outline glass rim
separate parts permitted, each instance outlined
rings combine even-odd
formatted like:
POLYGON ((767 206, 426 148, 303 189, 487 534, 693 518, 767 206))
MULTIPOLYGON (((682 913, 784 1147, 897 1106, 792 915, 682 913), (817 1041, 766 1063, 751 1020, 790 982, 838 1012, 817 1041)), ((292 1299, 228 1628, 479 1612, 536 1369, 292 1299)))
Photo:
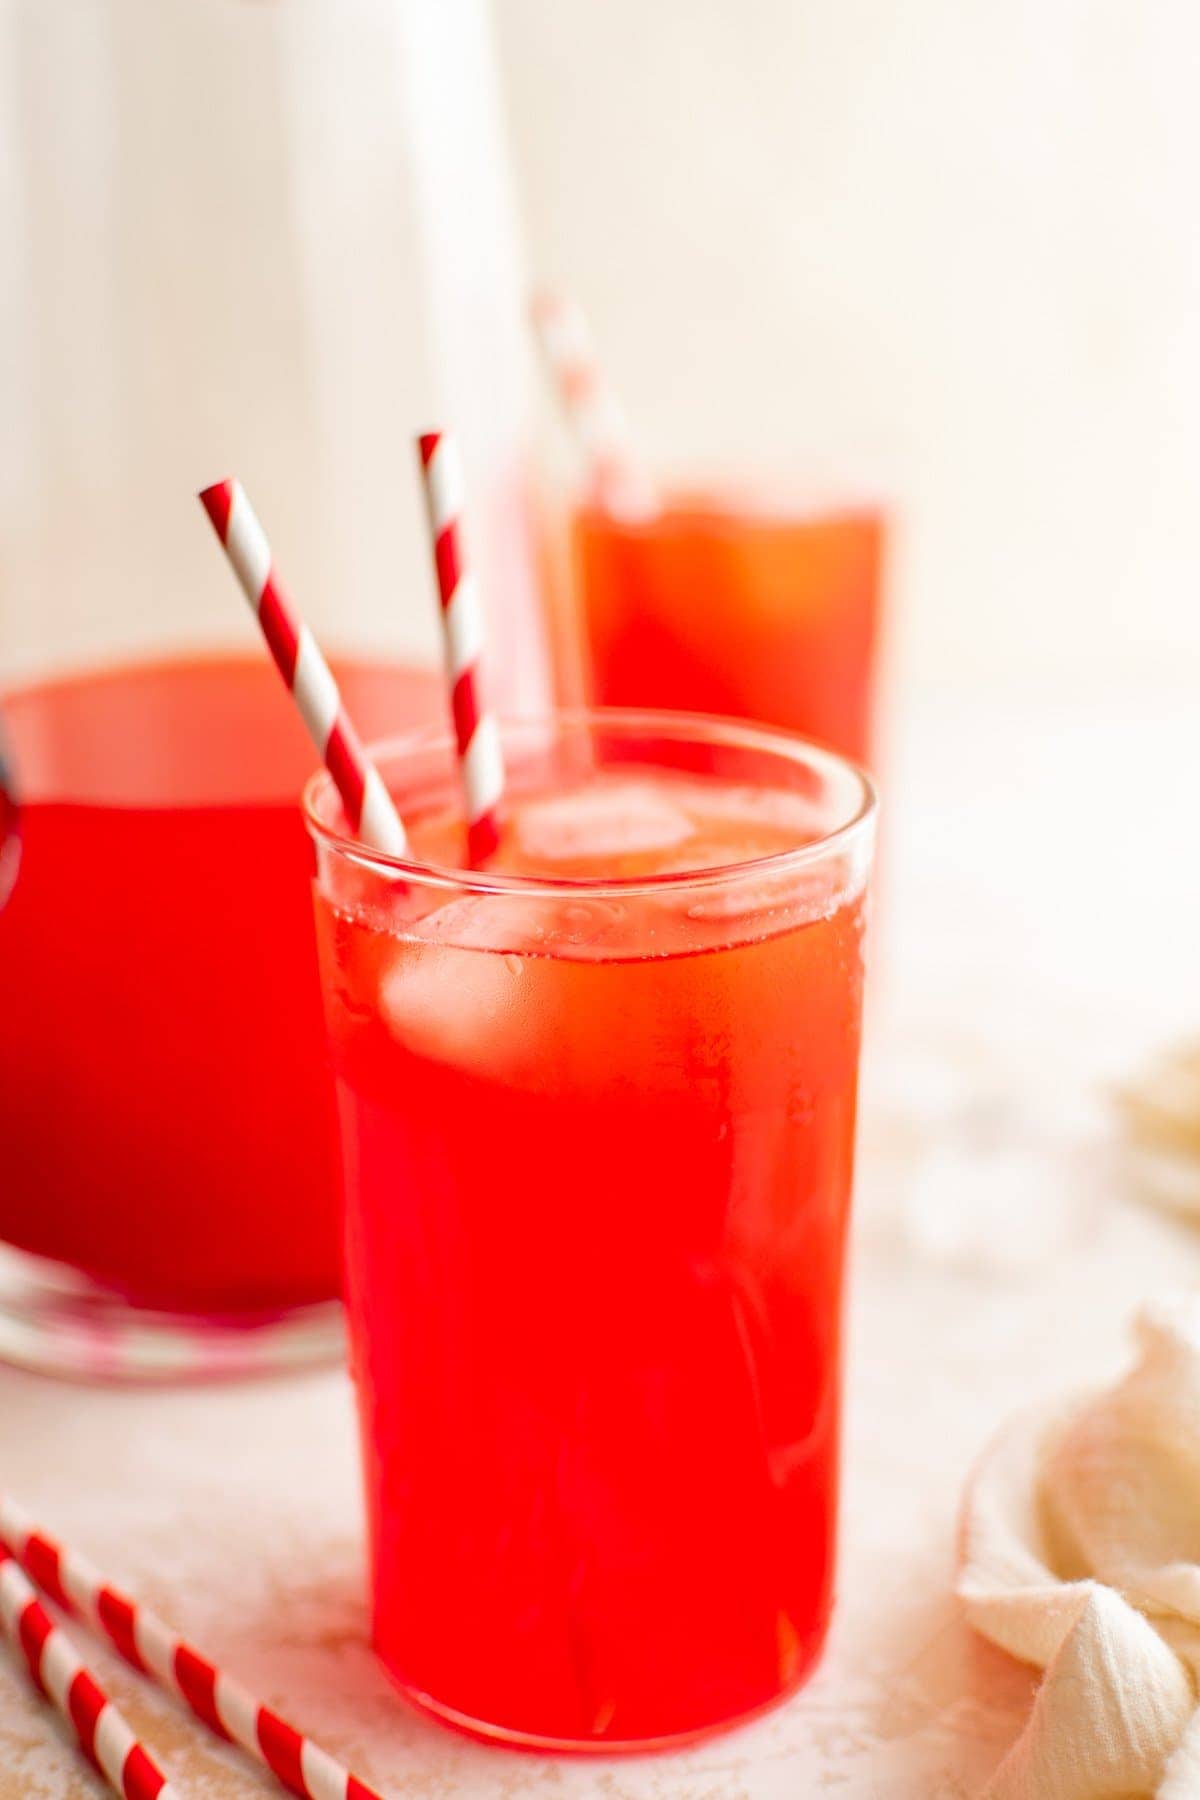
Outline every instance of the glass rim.
MULTIPOLYGON (((416 857, 399 857, 373 848, 362 839, 330 825, 318 809, 334 787, 328 769, 318 768, 305 784, 300 798, 304 821, 314 843, 385 878, 458 893, 560 897, 626 898, 637 894, 719 886, 753 875, 781 875, 817 864, 858 844, 873 828, 878 801, 873 780, 859 764, 794 732, 726 717, 666 709, 589 706, 556 707, 539 714, 497 716, 502 742, 510 732, 555 726, 610 726, 628 731, 652 729, 678 741, 701 741, 771 755, 853 781, 857 799, 847 818, 813 840, 793 848, 730 863, 651 875, 573 878, 503 874, 426 862, 416 857)), ((456 752, 453 730, 438 723, 367 743, 366 754, 382 772, 390 761, 433 751, 456 752)))
POLYGON ((660 483, 659 503, 653 512, 626 518, 615 513, 601 501, 582 493, 572 497, 572 511, 580 520, 599 521, 631 536, 651 536, 668 525, 678 528, 686 523, 695 533, 726 537, 742 529, 790 531, 856 523, 887 529, 893 502, 883 487, 860 479, 845 479, 835 475, 792 476, 765 471, 718 469, 667 473, 660 483))

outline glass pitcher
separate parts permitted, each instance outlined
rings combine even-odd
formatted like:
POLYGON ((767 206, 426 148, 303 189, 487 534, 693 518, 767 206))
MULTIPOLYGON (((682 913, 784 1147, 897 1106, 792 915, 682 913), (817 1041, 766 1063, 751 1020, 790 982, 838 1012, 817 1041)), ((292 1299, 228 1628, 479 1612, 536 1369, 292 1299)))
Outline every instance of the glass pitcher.
POLYGON ((88 0, 70 9, 17 0, 0 22, 3 266, 9 418, 0 441, 0 695, 21 807, 19 840, 5 809, 0 881, 15 876, 0 925, 0 1356, 91 1375, 177 1376, 309 1360, 336 1344, 339 1261, 323 1039, 309 925, 309 855, 295 800, 314 758, 194 497, 201 485, 235 472, 245 483, 300 608, 332 656, 364 737, 439 718, 437 616, 412 438, 431 423, 457 430, 468 475, 470 540, 492 631, 491 689, 508 711, 534 710, 548 699, 548 661, 537 600, 527 493, 529 377, 520 271, 486 0, 320 0, 215 6, 191 0, 88 0))

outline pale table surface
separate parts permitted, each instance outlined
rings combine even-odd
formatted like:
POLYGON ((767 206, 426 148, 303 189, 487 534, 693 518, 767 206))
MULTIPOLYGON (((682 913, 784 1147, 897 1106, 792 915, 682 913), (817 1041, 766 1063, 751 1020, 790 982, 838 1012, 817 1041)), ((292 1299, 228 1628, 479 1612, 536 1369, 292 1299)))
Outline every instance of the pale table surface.
MULTIPOLYGON (((817 1794, 926 1800, 975 1795, 1023 1721, 1035 1675, 972 1637, 952 1599, 956 1516, 963 1479, 987 1438, 1016 1407, 1110 1377, 1126 1356, 1128 1321, 1143 1297, 1197 1278, 1200 1237, 1134 1198, 1112 1137, 1106 1090, 1158 1043, 1200 1027, 1200 967, 1194 927, 1200 851, 1186 829, 1200 749, 1196 709, 1156 694, 1141 704, 929 705, 911 720, 893 764, 895 797, 885 856, 855 1244, 841 1590, 829 1652, 806 1690, 763 1721, 683 1754, 641 1759, 552 1760, 486 1750, 417 1718, 395 1699, 367 1649, 351 1396, 341 1373, 185 1392, 88 1390, 0 1370, 0 1481, 45 1522, 390 1796, 522 1796, 559 1800, 736 1800, 817 1794)), ((102 1790, 0 1652, 0 1800, 81 1800, 102 1790)), ((93 1662, 189 1796, 227 1800, 279 1791, 98 1651, 93 1662)))

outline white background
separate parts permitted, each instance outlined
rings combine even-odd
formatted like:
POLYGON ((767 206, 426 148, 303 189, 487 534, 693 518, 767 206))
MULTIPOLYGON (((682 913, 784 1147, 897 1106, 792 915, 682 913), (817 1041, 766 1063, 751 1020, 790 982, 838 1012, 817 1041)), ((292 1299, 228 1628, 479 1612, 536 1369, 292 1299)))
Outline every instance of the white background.
MULTIPOLYGON (((1200 14, 1183 0, 493 0, 528 272, 570 283, 584 300, 642 442, 656 460, 871 483, 895 499, 897 640, 910 692, 984 684, 1040 691, 1187 688, 1200 678, 1200 256, 1195 181, 1200 162, 1200 14)), ((233 469, 245 478, 315 621, 434 653, 433 615, 408 439, 430 416, 428 252, 414 219, 412 21, 423 16, 464 34, 460 70, 474 67, 475 0, 375 0, 9 0, 0 24, 0 676, 38 662, 238 632, 252 638, 190 496, 202 482, 233 469)), ((452 219, 463 307, 475 307, 480 415, 496 419, 525 375, 513 347, 522 256, 500 242, 507 205, 501 158, 477 228, 452 219)), ((463 81, 424 100, 467 159, 463 81)))
POLYGON ((1200 250, 1195 181, 1200 162, 1200 13, 1178 0, 653 0, 498 0, 497 12, 530 254, 540 272, 580 290, 643 441, 672 462, 763 461, 779 469, 829 469, 880 483, 901 502, 896 574, 908 676, 917 683, 1099 684, 1200 678, 1200 250))

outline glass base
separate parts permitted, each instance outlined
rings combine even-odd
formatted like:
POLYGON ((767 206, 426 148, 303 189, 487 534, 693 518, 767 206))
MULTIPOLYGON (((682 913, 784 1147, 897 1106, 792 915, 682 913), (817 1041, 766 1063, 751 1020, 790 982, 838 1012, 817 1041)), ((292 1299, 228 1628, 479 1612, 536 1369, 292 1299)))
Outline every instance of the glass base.
POLYGON ((342 1305, 332 1300, 272 1314, 231 1318, 179 1316, 135 1307, 74 1271, 7 1246, 0 1246, 0 1361, 44 1375, 104 1383, 186 1383, 271 1375, 342 1362, 345 1353, 342 1305))
POLYGON ((543 1734, 506 1727, 467 1715, 406 1684, 383 1663, 384 1672, 407 1703, 441 1724, 478 1741, 541 1754, 596 1756, 634 1756, 677 1750, 731 1732, 771 1712, 791 1699, 813 1677, 822 1654, 829 1624, 826 1619, 810 1651, 784 1688, 752 1708, 684 1730, 637 1738, 574 1738, 543 1734))

